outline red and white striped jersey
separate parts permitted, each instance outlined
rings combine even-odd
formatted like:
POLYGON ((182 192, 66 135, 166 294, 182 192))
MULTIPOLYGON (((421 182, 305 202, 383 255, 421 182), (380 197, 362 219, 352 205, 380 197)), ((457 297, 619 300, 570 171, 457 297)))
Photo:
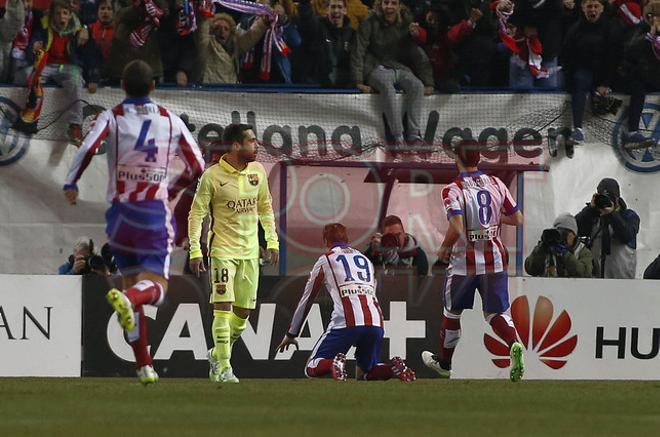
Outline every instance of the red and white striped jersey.
POLYGON ((383 327, 383 315, 376 296, 376 282, 372 263, 360 252, 346 245, 337 245, 317 260, 310 274, 301 299, 294 313, 288 332, 292 336, 298 336, 311 307, 321 288, 325 286, 333 301, 334 305, 330 323, 327 329, 334 329, 357 326, 378 326, 383 327))
POLYGON ((509 190, 499 178, 478 172, 471 173, 461 173, 457 179, 443 189, 442 196, 448 219, 455 215, 462 215, 465 231, 453 247, 450 262, 451 274, 462 275, 478 275, 505 271, 507 266, 504 246, 500 238, 501 216, 514 214, 518 208, 509 190))
POLYGON ((146 98, 125 99, 120 105, 99 114, 76 155, 67 175, 65 189, 76 188, 77 182, 105 139, 109 173, 107 196, 108 201, 131 202, 150 200, 167 200, 172 198, 200 175, 204 168, 204 162, 198 146, 188 129, 180 118, 161 106, 157 105, 146 98), (177 154, 187 166, 184 172, 177 178, 173 173, 171 162, 177 154))

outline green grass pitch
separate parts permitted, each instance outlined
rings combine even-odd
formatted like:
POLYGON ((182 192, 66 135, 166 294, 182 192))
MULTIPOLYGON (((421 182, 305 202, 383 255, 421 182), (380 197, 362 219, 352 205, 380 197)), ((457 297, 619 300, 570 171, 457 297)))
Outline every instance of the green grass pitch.
POLYGON ((257 435, 292 436, 344 436, 421 435, 436 436, 475 435, 532 436, 543 435, 565 437, 579 435, 660 435, 660 382, 574 382, 524 381, 515 384, 508 381, 449 381, 427 379, 405 384, 398 381, 337 383, 331 380, 242 380, 239 385, 214 385, 203 379, 164 379, 156 386, 142 387, 136 380, 115 378, 54 379, 36 378, 1 378, 0 383, 0 436, 34 435, 39 436, 196 436, 207 435, 243 437, 257 435))

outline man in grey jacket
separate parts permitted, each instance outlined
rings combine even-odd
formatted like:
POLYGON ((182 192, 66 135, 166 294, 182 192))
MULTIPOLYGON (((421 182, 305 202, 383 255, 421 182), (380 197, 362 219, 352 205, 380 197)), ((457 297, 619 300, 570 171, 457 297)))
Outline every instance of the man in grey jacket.
POLYGON ((421 123, 422 96, 433 94, 433 75, 431 63, 422 48, 418 46, 415 40, 419 32, 417 23, 413 22, 407 11, 403 11, 399 0, 375 0, 374 5, 374 12, 361 23, 357 31, 356 41, 351 56, 351 67, 353 79, 358 89, 366 94, 375 90, 379 93, 387 122, 394 140, 394 151, 403 150, 404 140, 403 113, 407 114, 406 141, 411 146, 422 146, 421 123), (396 104, 396 86, 405 92, 405 101, 403 111, 396 104))

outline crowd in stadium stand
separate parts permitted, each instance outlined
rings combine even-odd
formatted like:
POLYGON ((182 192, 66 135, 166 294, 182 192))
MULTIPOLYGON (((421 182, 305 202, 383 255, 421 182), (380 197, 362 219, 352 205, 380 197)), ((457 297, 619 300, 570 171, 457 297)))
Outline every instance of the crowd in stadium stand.
MULTIPOLYGON (((573 106, 573 127, 569 141, 575 145, 584 140, 582 121, 588 94, 595 112, 617 111, 617 100, 609 96, 612 89, 632 96, 624 142, 632 147, 647 147, 651 143, 637 130, 646 93, 660 90, 660 0, 259 0, 255 3, 237 0, 175 0, 0 0, 0 82, 25 85, 33 68, 36 46, 50 52, 45 78, 69 88, 73 100, 82 92, 82 79, 92 93, 97 85, 118 85, 123 67, 134 58, 149 62, 158 82, 181 86, 223 84, 310 84, 326 87, 357 88, 363 92, 378 91, 396 145, 405 131, 392 97, 396 88, 407 93, 406 143, 419 141, 417 110, 424 95, 433 91, 454 92, 467 87, 508 87, 514 89, 565 89, 571 93, 573 106), (56 8, 68 8, 71 19, 60 29, 55 18, 56 8), (228 3, 243 3, 239 8, 228 3)), ((70 125, 78 126, 75 103, 70 110, 70 125)))
MULTIPOLYGON (((139 58, 148 62, 161 82, 181 85, 227 83, 279 83, 316 84, 332 87, 352 87, 369 82, 361 65, 366 51, 376 58, 367 60, 389 68, 389 61, 395 62, 414 72, 424 83, 440 90, 453 91, 466 87, 554 88, 571 85, 578 90, 622 86, 628 56, 645 65, 633 71, 645 87, 656 88, 659 80, 657 60, 647 56, 658 42, 646 37, 652 26, 657 32, 657 0, 581 0, 497 0, 493 2, 474 0, 259 0, 273 15, 264 15, 263 9, 242 13, 208 0, 65 0, 74 16, 71 29, 62 29, 59 33, 82 32, 88 35, 96 50, 104 83, 116 82, 123 67, 129 60, 139 58), (640 37, 647 40, 648 50, 636 46, 640 37), (429 63, 432 68, 432 80, 428 76, 429 63), (270 38, 271 48, 263 39, 270 38)), ((40 37, 37 31, 54 0, 1 0, 2 81, 25 83, 26 51, 30 42, 40 37)))

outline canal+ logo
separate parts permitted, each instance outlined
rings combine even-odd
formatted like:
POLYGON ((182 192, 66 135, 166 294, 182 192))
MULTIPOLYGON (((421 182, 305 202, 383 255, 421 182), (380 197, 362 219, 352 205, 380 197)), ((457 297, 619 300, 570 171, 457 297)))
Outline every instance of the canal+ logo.
POLYGON ((21 110, 18 105, 10 99, 0 96, 0 111, 1 115, 0 122, 0 166, 4 166, 12 164, 16 162, 24 156, 28 149, 30 141, 30 137, 11 129, 12 122, 17 119, 21 110))
POLYGON ((634 171, 649 173, 660 171, 660 104, 654 103, 646 103, 641 117, 640 128, 644 135, 655 139, 655 145, 648 148, 632 150, 624 149, 621 141, 622 131, 621 126, 625 125, 627 118, 627 111, 623 111, 618 120, 612 134, 612 145, 618 157, 626 167, 634 171))
MULTIPOLYGON (((530 355, 536 355, 541 362, 552 369, 561 369, 567 362, 567 356, 571 354, 577 345, 578 335, 568 336, 571 329, 571 320, 569 315, 564 309, 553 321, 554 311, 552 302, 546 296, 538 296, 532 315, 528 301, 527 296, 520 296, 513 301, 511 307, 511 313, 518 338, 530 355)), ((494 357, 492 361, 498 368, 505 368, 510 366, 509 348, 505 342, 488 334, 484 334, 484 344, 486 348, 494 357)))

